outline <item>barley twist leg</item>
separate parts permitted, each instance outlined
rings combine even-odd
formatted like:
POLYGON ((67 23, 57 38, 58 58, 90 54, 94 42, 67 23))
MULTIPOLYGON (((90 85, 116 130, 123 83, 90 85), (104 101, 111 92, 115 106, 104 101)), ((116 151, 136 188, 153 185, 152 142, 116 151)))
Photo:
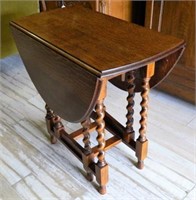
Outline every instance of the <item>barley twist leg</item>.
POLYGON ((133 117, 134 111, 133 106, 134 108, 134 98, 135 94, 134 91, 135 87, 134 80, 135 80, 134 71, 130 71, 132 72, 129 72, 127 77, 128 87, 127 89, 128 93, 127 100, 128 104, 126 108, 127 110, 126 118, 127 118, 126 126, 125 131, 124 137, 125 141, 129 143, 134 140, 135 136, 135 133, 133 127, 134 118, 133 117))
MULTIPOLYGON (((91 153, 92 153, 91 146, 90 137, 89 128, 90 124, 90 120, 88 117, 88 119, 82 122, 81 124, 83 128, 83 136, 84 136, 83 138, 84 148, 86 152, 86 154, 88 154, 89 155, 88 158, 88 164, 86 165, 88 165, 90 161, 91 163, 93 159, 92 158, 90 155, 91 153)), ((86 169, 87 173, 87 180, 92 181, 93 181, 93 174, 88 168, 88 166, 85 166, 83 167, 86 169)))
POLYGON ((149 82, 150 78, 144 78, 143 81, 142 87, 143 89, 141 93, 142 100, 140 104, 142 109, 141 108, 140 116, 141 114, 140 124, 141 126, 139 130, 139 136, 136 142, 136 156, 138 157, 138 161, 137 166, 140 170, 141 169, 144 167, 144 160, 147 155, 147 149, 148 141, 146 137, 147 123, 148 102, 148 96, 150 88, 149 86, 149 82))
POLYGON ((105 133, 105 129, 104 131, 105 126, 104 117, 105 115, 103 101, 101 100, 99 100, 95 108, 97 115, 96 121, 97 125, 96 132, 97 130, 98 135, 96 139, 97 139, 98 143, 98 149, 99 153, 97 157, 98 157, 98 165, 100 166, 104 166, 106 164, 105 157, 104 146, 105 148, 105 138, 104 140, 105 133))
POLYGON ((96 177, 98 182, 100 186, 99 188, 99 192, 102 194, 105 194, 106 192, 106 184, 108 181, 108 166, 105 160, 105 150, 104 152, 105 144, 105 138, 104 140, 105 132, 105 124, 104 120, 105 112, 105 108, 103 104, 103 100, 98 100, 97 104, 95 108, 97 115, 96 121, 97 125, 96 132, 97 130, 98 135, 96 139, 97 139, 98 143, 98 152, 99 150, 98 157, 97 155, 98 161, 96 167, 96 177))

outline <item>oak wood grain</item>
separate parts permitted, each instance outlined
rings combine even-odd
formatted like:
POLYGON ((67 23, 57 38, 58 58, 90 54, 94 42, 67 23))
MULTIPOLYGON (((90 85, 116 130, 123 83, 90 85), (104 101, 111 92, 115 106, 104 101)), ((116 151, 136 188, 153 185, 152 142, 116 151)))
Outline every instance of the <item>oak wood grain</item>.
POLYGON ((81 121, 86 119, 87 115, 90 115, 92 109, 94 108, 99 91, 99 82, 95 76, 88 72, 84 70, 73 62, 67 59, 34 39, 29 37, 25 34, 14 28, 13 32, 20 52, 24 63, 27 68, 29 74, 35 85, 37 89, 40 93, 47 104, 54 110, 56 114, 60 115, 65 120, 73 122, 81 121))
POLYGON ((32 15, 12 22, 11 25, 21 29, 26 34, 42 42, 47 46, 51 45, 62 51, 65 56, 71 55, 71 60, 75 59, 83 63, 82 67, 89 68, 91 72, 97 75, 102 76, 115 74, 123 71, 141 67, 160 58, 172 53, 183 46, 184 44, 183 40, 170 36, 163 35, 147 29, 110 16, 95 12, 80 6, 75 6, 62 9, 57 9, 50 11, 41 13, 36 15, 32 15))

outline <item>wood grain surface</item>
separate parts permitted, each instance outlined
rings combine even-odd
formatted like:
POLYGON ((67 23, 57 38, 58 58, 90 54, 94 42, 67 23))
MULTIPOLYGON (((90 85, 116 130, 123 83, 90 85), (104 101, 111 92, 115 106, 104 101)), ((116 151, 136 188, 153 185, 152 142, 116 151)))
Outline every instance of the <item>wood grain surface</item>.
POLYGON ((136 25, 124 21, 119 19, 95 12, 80 6, 71 7, 62 9, 57 9, 17 20, 11 23, 12 25, 18 28, 22 28, 25 33, 33 37, 47 45, 52 45, 65 53, 71 55, 72 59, 76 59, 82 62, 85 68, 85 64, 89 66, 89 70, 99 76, 112 75, 123 71, 141 67, 149 63, 164 57, 180 48, 184 45, 184 41, 171 36, 166 36, 136 25))
POLYGON ((27 36, 27 35, 16 29, 13 29, 14 37, 16 41, 18 48, 28 72, 33 82, 47 104, 59 115, 64 119, 68 121, 75 122, 85 120, 88 115, 90 115, 91 111, 95 106, 96 100, 99 93, 99 87, 100 83, 97 79, 97 77, 84 70, 73 62, 67 59, 39 42, 33 38, 27 36))
POLYGON ((33 15, 11 22, 11 26, 18 49, 31 78, 42 97, 49 106, 60 116, 64 119, 71 122, 80 122, 88 118, 95 107, 101 91, 102 83, 106 81, 105 75, 110 78, 116 76, 117 79, 110 80, 118 87, 125 90, 124 83, 119 81, 117 76, 137 68, 135 82, 136 88, 136 92, 142 91, 142 83, 146 73, 146 65, 152 62, 156 62, 155 78, 151 82, 150 87, 154 86, 162 80, 170 71, 181 54, 184 45, 184 41, 173 37, 164 35, 110 16, 105 15, 77 5, 62 9, 58 9, 33 15))

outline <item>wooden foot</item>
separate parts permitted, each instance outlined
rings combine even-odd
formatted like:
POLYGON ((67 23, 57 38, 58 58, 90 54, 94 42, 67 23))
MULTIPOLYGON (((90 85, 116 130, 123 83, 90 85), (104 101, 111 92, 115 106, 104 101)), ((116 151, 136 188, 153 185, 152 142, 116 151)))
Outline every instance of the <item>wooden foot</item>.
POLYGON ((87 172, 86 179, 91 182, 94 180, 94 176, 93 173, 89 172, 87 172))
POLYGON ((60 136, 60 130, 63 129, 64 129, 64 127, 61 121, 61 118, 59 116, 55 115, 52 109, 51 110, 47 104, 46 105, 45 107, 47 112, 45 119, 46 119, 47 128, 49 135, 50 133, 51 139, 51 143, 54 144, 58 141, 57 140, 60 136))
POLYGON ((138 139, 137 138, 136 145, 136 155, 138 159, 138 161, 137 165, 138 169, 143 169, 144 165, 144 160, 147 156, 148 144, 148 140, 146 139, 145 141, 141 141, 138 139))
POLYGON ((144 161, 142 160, 138 160, 137 165, 138 170, 139 169, 143 169, 144 167, 144 161))
POLYGON ((50 136, 51 138, 51 144, 56 144, 57 140, 58 139, 54 136, 52 135, 50 136))
POLYGON ((99 193, 103 195, 106 194, 107 190, 106 191, 106 186, 99 186, 98 191, 99 193))
POLYGON ((56 115, 54 119, 53 120, 54 127, 53 128, 54 132, 54 136, 58 139, 62 136, 61 135, 60 131, 63 129, 64 129, 64 127, 61 121, 61 118, 60 117, 56 115))
POLYGON ((101 193, 99 194, 105 194, 106 192, 106 185, 108 181, 108 167, 107 163, 105 166, 100 166, 99 167, 98 162, 95 167, 96 179, 99 184, 99 189, 97 190, 101 193))

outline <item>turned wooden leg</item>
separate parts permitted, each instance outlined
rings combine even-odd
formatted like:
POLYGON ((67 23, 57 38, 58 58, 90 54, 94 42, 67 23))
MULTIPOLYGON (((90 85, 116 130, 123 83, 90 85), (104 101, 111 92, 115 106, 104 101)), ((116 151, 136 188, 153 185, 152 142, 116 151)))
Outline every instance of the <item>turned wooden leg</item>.
POLYGON ((51 143, 54 144, 58 141, 57 140, 56 137, 50 132, 54 131, 54 130, 53 126, 54 128, 53 120, 55 117, 53 110, 49 108, 49 107, 46 103, 45 107, 46 111, 47 112, 45 117, 46 121, 47 128, 49 135, 50 133, 51 139, 51 143))
POLYGON ((88 120, 83 121, 81 124, 83 128, 83 135, 84 135, 83 139, 84 147, 87 153, 91 153, 91 147, 90 138, 89 129, 90 123, 90 119, 86 119, 88 120))
POLYGON ((98 148, 99 152, 98 157, 98 165, 100 166, 104 166, 106 162, 105 161, 105 154, 104 150, 105 144, 105 138, 104 140, 105 132, 104 134, 105 130, 104 131, 105 127, 105 124, 104 119, 105 113, 104 108, 103 101, 101 101, 99 100, 95 108, 97 115, 96 121, 97 125, 96 132, 97 130, 98 135, 96 139, 97 139, 98 143, 98 148))
POLYGON ((84 169, 86 170, 87 174, 87 180, 92 181, 93 181, 94 176, 92 172, 88 169, 89 165, 89 164, 93 162, 93 158, 91 154, 92 153, 90 139, 89 129, 90 125, 90 120, 88 117, 88 119, 82 122, 81 124, 83 128, 83 133, 84 137, 83 138, 84 148, 86 152, 86 154, 84 158, 83 159, 84 169))
POLYGON ((137 167, 141 170, 144 166, 144 160, 147 156, 148 145, 148 141, 146 137, 147 123, 148 102, 150 87, 149 82, 154 73, 154 69, 155 65, 156 64, 152 63, 148 65, 146 71, 146 77, 144 77, 142 85, 142 90, 141 94, 142 100, 140 104, 142 109, 141 108, 140 116, 141 114, 140 124, 141 126, 139 130, 139 136, 136 142, 136 155, 138 159, 137 167))
POLYGON ((98 143, 98 150, 99 152, 97 157, 98 159, 98 161, 96 165, 96 175, 97 181, 100 185, 99 190, 100 194, 105 194, 106 192, 106 184, 108 181, 108 166, 105 160, 105 150, 104 152, 105 144, 105 137, 104 139, 105 133, 105 121, 104 123, 105 109, 103 103, 103 98, 102 100, 98 100, 97 104, 95 108, 97 115, 96 121, 97 125, 96 132, 97 130, 98 135, 96 139, 97 139, 98 143))
POLYGON ((45 118, 46 120, 47 128, 49 135, 50 133, 51 139, 51 143, 54 144, 57 142, 57 138, 61 137, 60 136, 60 133, 61 129, 64 129, 64 127, 61 121, 61 118, 58 116, 54 114, 53 109, 52 111, 46 103, 45 109, 46 108, 47 113, 45 118))
POLYGON ((53 122, 54 124, 54 135, 58 140, 61 136, 61 130, 64 130, 64 127, 61 121, 61 118, 57 115, 56 115, 53 122))
POLYGON ((134 98, 135 94, 134 91, 135 87, 134 80, 135 80, 134 71, 130 71, 132 72, 129 72, 127 77, 128 89, 127 87, 128 94, 127 98, 128 104, 126 108, 127 108, 127 112, 126 116, 127 120, 126 124, 125 133, 123 134, 123 138, 127 143, 131 143, 129 142, 134 141, 135 135, 135 133, 133 127, 133 123, 134 119, 133 117, 134 111, 133 106, 134 108, 134 98))
POLYGON ((146 137, 147 122, 147 118, 148 102, 149 84, 149 78, 145 78, 143 81, 143 86, 142 84, 143 90, 141 93, 142 99, 140 106, 141 104, 142 109, 140 113, 141 117, 140 124, 141 126, 139 130, 139 136, 136 142, 136 155, 138 158, 138 162, 137 166, 140 170, 141 169, 144 167, 144 159, 145 159, 147 155, 148 141, 146 137))

